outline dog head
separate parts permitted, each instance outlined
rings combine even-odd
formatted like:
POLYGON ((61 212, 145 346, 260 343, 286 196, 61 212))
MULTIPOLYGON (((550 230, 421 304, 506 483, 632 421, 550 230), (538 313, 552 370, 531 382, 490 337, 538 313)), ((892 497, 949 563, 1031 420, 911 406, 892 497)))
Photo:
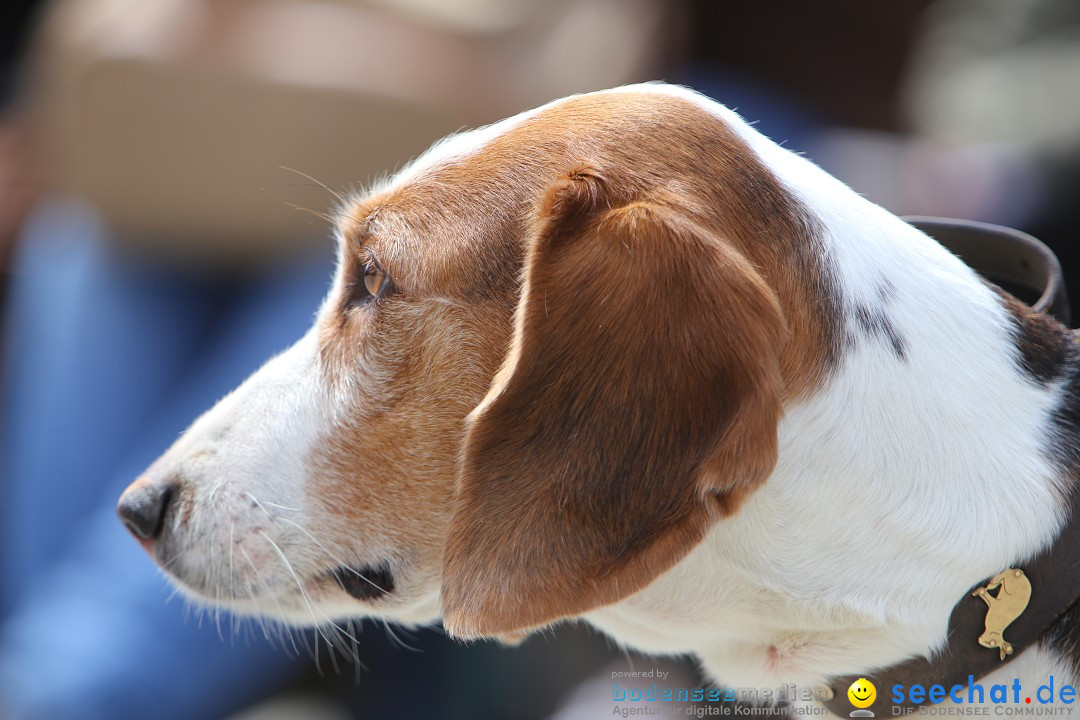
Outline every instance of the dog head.
POLYGON ((691 93, 661 86, 640 86, 564 99, 504 122, 445 140, 384 185, 342 207, 338 221, 339 261, 333 285, 310 331, 202 417, 122 496, 119 513, 168 574, 197 598, 302 623, 364 614, 417 623, 438 618, 458 637, 515 633, 622 600, 679 562, 714 524, 724 522, 767 479, 777 459, 777 424, 786 401, 812 389, 827 365, 833 336, 821 296, 827 281, 811 219, 747 143, 754 132, 731 113, 691 93))

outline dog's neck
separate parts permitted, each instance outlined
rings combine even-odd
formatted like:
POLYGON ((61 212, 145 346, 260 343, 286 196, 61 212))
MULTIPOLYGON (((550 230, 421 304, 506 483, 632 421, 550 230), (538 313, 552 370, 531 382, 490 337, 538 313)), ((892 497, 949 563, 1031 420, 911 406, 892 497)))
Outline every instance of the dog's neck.
MULTIPOLYGON (((648 588, 618 605, 591 614, 589 620, 623 640, 659 652, 695 652, 713 679, 731 685, 770 687, 785 683, 822 684, 829 677, 889 665, 941 646, 953 607, 973 584, 1038 551, 1052 540, 1064 520, 1063 487, 1067 473, 1055 451, 1062 407, 1067 406, 1071 382, 1033 380, 1020 366, 1015 323, 1002 299, 956 259, 917 233, 896 227, 911 264, 873 267, 873 252, 860 253, 842 233, 832 237, 840 277, 875 275, 891 288, 887 299, 876 298, 895 335, 903 339, 903 353, 886 337, 869 332, 851 315, 844 358, 821 389, 810 399, 788 408, 780 429, 780 459, 774 473, 736 516, 719 522, 702 545, 648 588), (928 264, 936 268, 933 284, 926 281, 928 264)), ((1064 372, 1075 377, 1075 358, 1064 372)))
MULTIPOLYGON (((815 213, 825 231, 824 246, 842 297, 844 345, 837 364, 817 391, 787 407, 779 431, 779 461, 772 475, 735 516, 718 522, 705 541, 648 587, 619 603, 587 614, 588 620, 627 644, 659 653, 696 653, 712 680, 735 686, 774 687, 787 683, 823 685, 828 678, 892 664, 942 646, 953 607, 971 586, 1050 544, 1065 520, 1065 490, 1080 465, 1080 376, 1074 351, 1064 362, 1051 346, 1064 341, 1060 325, 1029 342, 1015 309, 955 256, 894 216, 862 198, 804 158, 777 147, 732 116, 727 118, 797 199, 815 213)), ((1008 666, 1008 672, 1038 676, 1056 663, 1062 677, 1061 653, 1036 647, 1008 666)), ((1080 648, 1080 634, 1059 628, 1057 647, 1080 648)))

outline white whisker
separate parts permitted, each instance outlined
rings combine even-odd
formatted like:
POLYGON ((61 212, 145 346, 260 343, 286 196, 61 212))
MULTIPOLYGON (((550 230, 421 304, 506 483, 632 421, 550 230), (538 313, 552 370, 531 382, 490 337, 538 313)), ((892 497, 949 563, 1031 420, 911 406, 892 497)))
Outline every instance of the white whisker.
POLYGON ((287 523, 298 529, 314 542, 316 546, 338 565, 381 592, 386 593, 387 591, 353 568, 347 563, 336 556, 327 548, 309 531, 299 524, 287 518, 274 518, 275 521, 279 521, 287 523))
MULTIPOLYGON (((265 583, 257 566, 246 551, 241 544, 239 551, 252 568, 257 582, 262 586, 266 596, 270 598, 277 608, 279 616, 284 616, 284 612, 276 595, 270 591, 269 587, 265 583)), ((299 657, 299 649, 296 644, 295 639, 291 631, 287 633, 283 633, 289 640, 295 655, 299 657)), ((260 623, 264 636, 269 642, 270 638, 267 627, 260 614, 260 623)), ((258 600, 254 595, 250 595, 256 604, 256 610, 258 610, 258 600)))
POLYGON ((274 550, 296 583, 302 597, 308 609, 316 629, 326 642, 330 646, 330 640, 322 631, 321 627, 318 620, 315 615, 314 607, 311 602, 298 576, 292 566, 287 557, 274 540, 264 533, 259 535, 267 541, 274 550))
POLYGON ((263 501, 261 504, 278 509, 293 512, 301 512, 301 509, 294 508, 271 502, 267 501, 263 501))
POLYGON ((418 653, 422 653, 422 650, 409 645, 400 639, 394 632, 388 622, 384 619, 382 623, 385 631, 388 635, 393 640, 401 647, 410 651, 418 653))

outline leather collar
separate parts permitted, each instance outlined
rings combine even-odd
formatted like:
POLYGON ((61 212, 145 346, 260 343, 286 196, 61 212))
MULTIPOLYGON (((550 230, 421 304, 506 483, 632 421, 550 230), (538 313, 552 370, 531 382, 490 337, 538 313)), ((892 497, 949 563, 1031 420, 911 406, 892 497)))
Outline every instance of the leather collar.
MULTIPOLYGON (((1072 492, 1068 519, 1054 542, 1033 558, 1018 558, 1016 564, 1005 572, 1021 570, 1030 583, 1030 598, 1024 611, 1009 622, 1003 634, 1013 651, 1003 657, 999 651, 979 644, 979 638, 988 627, 989 606, 999 598, 983 599, 977 591, 988 584, 990 579, 973 587, 955 605, 949 620, 946 646, 932 657, 917 657, 889 667, 831 679, 832 697, 823 704, 834 714, 848 718, 856 709, 847 696, 849 686, 863 676, 877 687, 876 701, 867 708, 877 718, 894 716, 894 706, 910 710, 927 705, 932 701, 912 702, 906 690, 916 683, 927 689, 939 684, 946 696, 958 684, 965 699, 967 686, 1013 659, 1045 635, 1048 629, 1080 598, 1080 522, 1080 492, 1072 492), (899 684, 905 686, 904 703, 893 703, 892 686, 899 684)), ((1037 239, 1015 230, 974 222, 928 218, 908 218, 909 222, 941 242, 985 277, 1015 293, 1037 299, 1031 304, 1034 310, 1053 315, 1066 325, 1069 320, 1068 303, 1060 266, 1054 254, 1037 239)))

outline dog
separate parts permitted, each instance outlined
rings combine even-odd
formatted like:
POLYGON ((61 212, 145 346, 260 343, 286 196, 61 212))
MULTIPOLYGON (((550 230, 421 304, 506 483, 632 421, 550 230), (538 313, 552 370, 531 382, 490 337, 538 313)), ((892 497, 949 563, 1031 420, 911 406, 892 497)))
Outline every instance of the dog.
POLYGON ((1004 629, 1026 609, 1031 593, 1031 583, 1021 570, 1012 569, 998 574, 989 581, 985 587, 979 587, 972 595, 982 599, 989 608, 985 621, 985 631, 978 639, 979 644, 985 647, 998 650, 1003 661, 1007 655, 1014 653, 1014 647, 1002 637, 1004 629), (988 591, 999 589, 998 596, 991 595, 988 591))
MULTIPOLYGON (((338 266, 311 330, 197 420, 122 496, 118 512, 175 583, 197 600, 302 625, 365 615, 412 625, 438 621, 456 638, 516 638, 566 619, 582 618, 623 644, 650 653, 693 653, 711 679, 733 686, 813 685, 937 651, 945 642, 950 611, 976 583, 1047 547, 1062 528, 1080 454, 1070 400, 1076 396, 1076 356, 1067 330, 989 284, 932 239, 761 134, 729 109, 685 87, 645 83, 565 98, 503 121, 445 139, 386 181, 343 204, 337 216, 338 266)), ((1029 682, 1076 682, 1077 642, 1064 630, 1025 650, 998 672, 1029 682)))

